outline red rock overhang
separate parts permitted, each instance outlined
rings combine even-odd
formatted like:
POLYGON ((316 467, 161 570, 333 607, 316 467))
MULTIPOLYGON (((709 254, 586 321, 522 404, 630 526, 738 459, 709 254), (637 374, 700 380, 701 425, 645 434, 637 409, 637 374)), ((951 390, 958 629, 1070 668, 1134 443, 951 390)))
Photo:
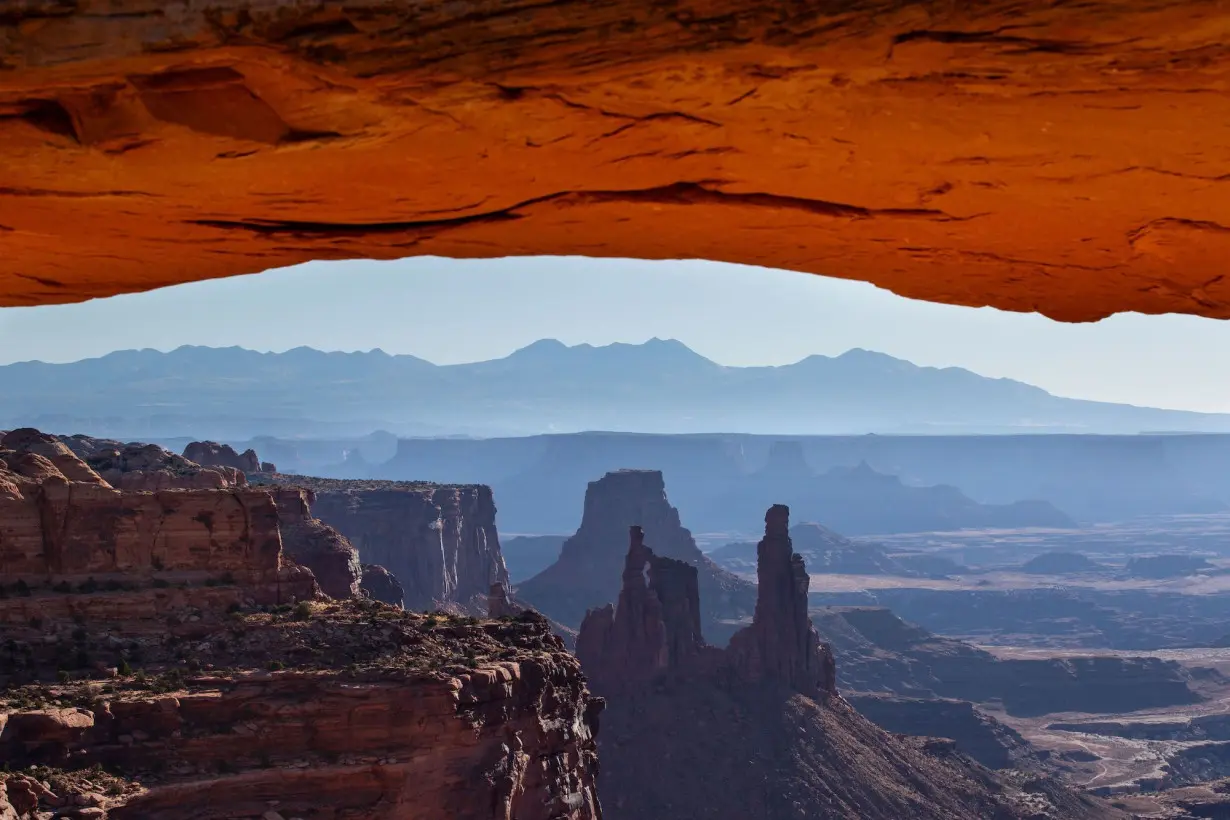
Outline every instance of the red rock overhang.
POLYGON ((320 259, 548 254, 725 260, 865 280, 914 298, 1042 313, 1066 321, 1093 320, 1121 310, 1230 316, 1230 7, 1215 0, 1100 2, 877 2, 762 0, 437 0, 357 3, 122 0, 0 0, 0 306, 67 302, 320 259))

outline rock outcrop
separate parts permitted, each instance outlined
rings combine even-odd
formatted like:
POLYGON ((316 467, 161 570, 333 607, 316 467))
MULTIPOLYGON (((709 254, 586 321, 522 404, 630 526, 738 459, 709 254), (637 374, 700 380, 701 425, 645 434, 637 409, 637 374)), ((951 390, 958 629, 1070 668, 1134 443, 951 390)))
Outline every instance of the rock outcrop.
POLYGON ((369 598, 397 607, 404 607, 404 590, 397 578, 383 566, 371 564, 362 565, 361 589, 369 598))
POLYGON ((1060 320, 1092 320, 1125 310, 1230 316, 1230 280, 1222 280, 1230 214, 1219 176, 1230 165, 1224 8, 1220 3, 1050 2, 795 4, 717 0, 652 3, 569 0, 533 4, 253 3, 246 0, 205 0, 166 9, 135 0, 102 4, 9 3, 0 26, 0 101, 7 173, 0 208, 5 244, 0 305, 64 302, 306 262, 312 258, 571 254, 659 259, 703 258, 862 279, 913 298, 1041 313, 1060 320))
POLYGON ((405 482, 326 479, 278 474, 252 477, 257 486, 269 484, 307 489, 313 493, 312 514, 342 534, 358 551, 361 561, 385 566, 402 584, 406 607, 419 611, 445 607, 477 615, 486 614, 486 598, 492 583, 508 583, 495 523, 496 511, 490 489, 482 485, 452 486, 405 482))
POLYGON ((312 571, 323 592, 335 598, 344 599, 360 595, 362 571, 358 552, 345 537, 313 516, 312 507, 314 497, 310 490, 291 487, 270 488, 277 508, 284 552, 294 561, 312 571))
MULTIPOLYGON (((274 581, 281 566, 281 541, 276 506, 269 492, 250 488, 230 487, 184 490, 133 491, 117 489, 58 440, 32 431, 13 431, 0 440, 0 574, 10 583, 20 580, 28 584, 73 583, 114 574, 149 574, 160 572, 201 575, 227 573, 256 582, 274 581)), ((130 474, 140 486, 158 483, 143 472, 116 473, 121 478, 130 474)))
POLYGON ((696 569, 671 558, 659 563, 638 527, 632 527, 618 604, 589 611, 577 639, 577 655, 590 682, 608 701, 602 717, 599 787, 607 820, 671 817, 701 820, 805 818, 823 820, 899 820, 906 817, 927 820, 1023 820, 1036 817, 1093 818, 1123 817, 1119 812, 1041 777, 1019 782, 997 776, 951 750, 951 744, 889 735, 853 710, 835 691, 831 655, 819 642, 806 613, 806 573, 799 558, 791 552, 786 508, 775 506, 766 517, 766 535, 760 546, 760 582, 753 624, 737 633, 724 651, 699 641, 696 569))
MULTIPOLYGON (((603 701, 590 697, 579 665, 545 619, 531 612, 485 622, 438 613, 426 617, 357 596, 355 553, 335 532, 310 517, 308 491, 289 487, 117 490, 59 440, 31 430, 5 434, 0 451, 0 761, 0 819, 35 820, 51 817, 182 820, 283 816, 336 820, 365 818, 599 820, 594 732, 603 701), (341 602, 323 596, 311 571, 285 558, 284 541, 332 572, 341 602)), ((138 485, 143 474, 129 460, 114 468, 138 485)))
MULTIPOLYGON (((603 703, 589 696, 577 664, 538 616, 478 624, 417 615, 357 599, 283 614, 243 608, 193 639, 194 668, 184 668, 170 644, 149 644, 143 675, 119 674, 105 688, 85 680, 9 691, 0 712, 0 758, 15 769, 36 764, 61 769, 34 802, 46 810, 65 802, 96 806, 100 812, 74 815, 115 820, 270 817, 271 805, 283 817, 533 820, 598 820, 594 727, 603 703), (53 781, 79 773, 88 778, 96 765, 122 780, 76 799, 53 781)), ((10 776, 8 792, 30 803, 27 782, 10 776)))
POLYGON ((813 698, 836 691, 835 669, 832 651, 821 647, 818 634, 808 615, 808 577, 802 557, 794 553, 789 533, 789 508, 777 504, 766 513, 764 537, 758 546, 758 594, 753 624, 737 633, 731 640, 730 655, 742 674, 751 680, 774 680, 783 682, 793 690, 813 698))
POLYGON ((236 452, 230 445, 209 441, 190 443, 185 449, 183 457, 202 466, 213 467, 229 467, 245 473, 263 471, 262 464, 254 450, 250 448, 241 454, 236 452))
POLYGON ((579 626, 587 610, 616 601, 620 593, 619 577, 625 562, 628 527, 639 526, 657 556, 679 560, 695 566, 701 603, 701 626, 708 640, 723 645, 737 627, 738 620, 751 614, 755 599, 754 586, 717 566, 700 552, 690 532, 682 526, 678 512, 668 501, 661 471, 620 470, 588 484, 580 529, 563 544, 558 560, 544 571, 515 587, 517 596, 555 620, 569 626, 579 626))
POLYGON ((488 596, 487 617, 494 619, 513 617, 521 610, 511 603, 508 596, 508 591, 504 584, 498 583, 492 583, 488 596))
POLYGON ((153 444, 128 443, 79 435, 59 437, 59 441, 117 489, 137 491, 152 491, 170 489, 212 489, 247 486, 246 477, 242 471, 232 466, 222 465, 205 466, 153 444))

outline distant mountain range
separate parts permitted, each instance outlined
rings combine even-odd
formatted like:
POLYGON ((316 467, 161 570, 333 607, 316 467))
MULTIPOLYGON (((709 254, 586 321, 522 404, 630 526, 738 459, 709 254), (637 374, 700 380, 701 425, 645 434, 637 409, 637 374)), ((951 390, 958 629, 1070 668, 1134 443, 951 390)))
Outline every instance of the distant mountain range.
POLYGON ((407 354, 321 352, 304 346, 282 353, 261 353, 239 348, 182 347, 174 351, 130 350, 68 364, 26 362, 0 367, 0 428, 23 425, 123 438, 361 435, 381 428, 401 436, 494 436, 594 430, 671 433, 720 432, 788 434, 1081 432, 1108 433, 1230 431, 1230 415, 1187 412, 1063 398, 1015 380, 986 378, 964 369, 922 367, 884 354, 855 349, 836 357, 813 355, 791 365, 772 367, 727 367, 712 362, 677 341, 653 339, 641 345, 576 346, 545 339, 494 361, 440 366, 407 354))

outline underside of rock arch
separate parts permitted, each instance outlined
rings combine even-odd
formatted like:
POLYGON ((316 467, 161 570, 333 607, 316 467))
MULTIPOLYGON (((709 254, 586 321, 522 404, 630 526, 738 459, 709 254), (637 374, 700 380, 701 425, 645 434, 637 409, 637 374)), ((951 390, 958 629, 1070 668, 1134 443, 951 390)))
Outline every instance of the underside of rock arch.
POLYGON ((66 302, 319 259, 550 254, 723 260, 866 280, 913 298, 1041 312, 1060 320, 1091 320, 1124 310, 1230 316, 1230 6, 1215 0, 916 2, 894 0, 370 0, 366 3, 251 0, 0 0, 0 306, 66 302))

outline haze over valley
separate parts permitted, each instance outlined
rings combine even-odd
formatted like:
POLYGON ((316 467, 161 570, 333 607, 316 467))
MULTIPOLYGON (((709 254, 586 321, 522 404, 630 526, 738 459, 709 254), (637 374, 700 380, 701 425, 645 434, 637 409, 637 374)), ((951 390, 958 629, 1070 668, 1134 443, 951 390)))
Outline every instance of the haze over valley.
MULTIPOLYGON (((926 366, 862 347, 775 364, 721 365, 673 337, 597 344, 541 338, 498 358, 439 364, 405 353, 160 345, 59 362, 15 361, 0 367, 0 570, 0 614, 14 638, 3 654, 11 729, 0 730, 0 750, 25 763, 119 760, 126 780, 62 773, 59 789, 166 818, 165 793, 234 771, 262 772, 278 795, 281 769, 310 772, 321 794, 334 765, 410 772, 394 751, 420 742, 387 693, 446 684, 481 706, 487 750, 521 721, 564 721, 576 735, 522 734, 544 758, 576 760, 574 776, 538 774, 518 805, 602 806, 606 817, 646 820, 693 816, 779 819, 789 803, 821 818, 1186 818, 1222 804, 1230 771, 1230 414, 1077 398, 957 366, 926 366), (95 721, 91 730, 47 732, 35 717, 113 690, 121 715, 150 692, 181 698, 177 720, 198 742, 185 746, 135 711, 113 730, 99 712, 55 712, 52 722, 95 721), (253 680, 267 680, 257 700, 295 703, 322 715, 309 737, 279 746, 262 710, 243 712, 243 748, 233 746, 228 715, 253 680), (394 729, 354 731, 333 685, 357 689, 394 729), (731 746, 746 747, 757 763, 732 769, 731 746), (302 674, 322 682, 319 692, 291 694, 302 674), (670 763, 646 769, 644 759, 666 745, 670 763), (505 684, 522 705, 497 707, 505 684), (170 769, 150 756, 172 748, 170 769), (590 695, 607 699, 601 721, 590 695)), ((367 783, 345 798, 356 805, 380 805, 380 787, 367 783)), ((429 743, 467 757, 465 742, 450 735, 429 743)), ((289 798, 297 817, 312 815, 307 802, 289 798)))

